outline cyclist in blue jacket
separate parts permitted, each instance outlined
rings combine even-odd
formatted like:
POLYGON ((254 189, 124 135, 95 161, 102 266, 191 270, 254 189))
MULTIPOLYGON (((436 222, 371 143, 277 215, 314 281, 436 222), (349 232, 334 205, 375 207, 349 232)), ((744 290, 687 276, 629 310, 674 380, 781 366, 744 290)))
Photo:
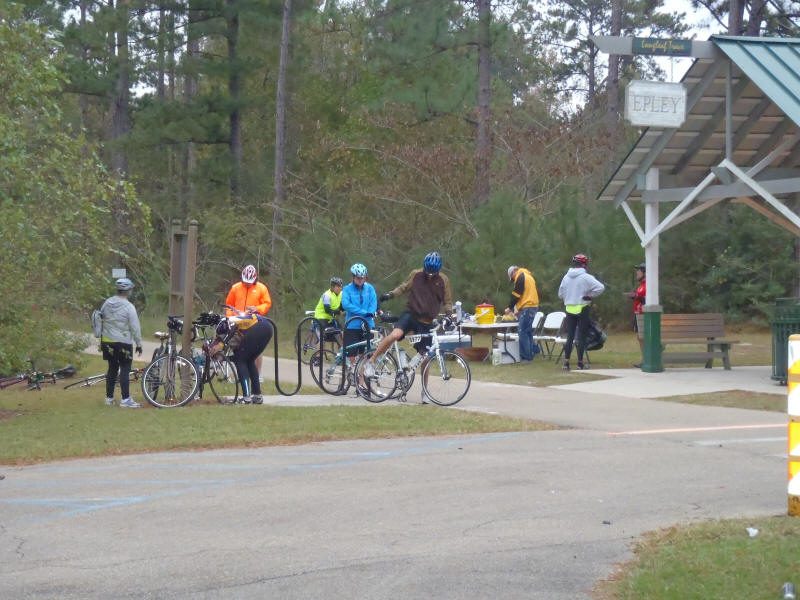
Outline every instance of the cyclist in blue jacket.
MULTIPOLYGON (((345 348, 366 339, 366 332, 363 328, 365 324, 359 318, 348 322, 352 317, 357 316, 365 318, 370 329, 374 328, 373 316, 377 309, 377 295, 373 286, 366 282, 367 274, 367 267, 360 263, 356 263, 351 266, 352 282, 342 289, 341 304, 346 313, 345 318, 346 328, 343 335, 343 340, 345 348)), ((356 348, 348 349, 346 353, 351 363, 355 362, 356 356, 365 352, 365 345, 356 348)))

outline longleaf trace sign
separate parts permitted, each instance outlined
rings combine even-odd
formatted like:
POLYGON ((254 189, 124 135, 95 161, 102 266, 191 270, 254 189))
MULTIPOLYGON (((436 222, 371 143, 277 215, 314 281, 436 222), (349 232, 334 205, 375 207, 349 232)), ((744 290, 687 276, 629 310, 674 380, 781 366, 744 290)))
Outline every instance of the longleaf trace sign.
POLYGON ((685 120, 686 113, 687 95, 685 87, 680 83, 637 81, 630 82, 626 89, 625 100, 625 117, 632 125, 639 126, 674 128, 680 127, 685 120))
POLYGON ((634 37, 633 40, 632 50, 634 54, 656 55, 669 56, 690 56, 692 52, 692 41, 684 39, 669 39, 647 38, 634 37))

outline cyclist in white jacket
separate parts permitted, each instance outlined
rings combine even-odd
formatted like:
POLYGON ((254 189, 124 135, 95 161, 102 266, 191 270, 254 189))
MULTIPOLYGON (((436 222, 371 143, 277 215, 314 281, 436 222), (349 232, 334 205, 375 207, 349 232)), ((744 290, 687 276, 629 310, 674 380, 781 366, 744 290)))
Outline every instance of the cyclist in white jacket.
POLYGON ((588 258, 582 254, 577 254, 572 259, 572 265, 563 278, 559 287, 558 295, 564 302, 567 315, 565 319, 567 340, 564 346, 565 361, 562 369, 569 372, 570 368, 569 363, 577 327, 578 335, 578 369, 585 369, 589 367, 583 363, 586 332, 590 323, 589 308, 592 299, 602 293, 606 289, 603 284, 587 272, 588 258))
POLYGON ((101 348, 104 360, 108 361, 108 369, 106 379, 106 405, 114 406, 114 389, 118 373, 122 399, 119 406, 127 408, 137 408, 141 405, 131 398, 129 387, 129 375, 132 363, 134 347, 138 355, 142 354, 142 341, 140 323, 134 306, 127 298, 134 286, 130 279, 122 278, 115 281, 117 294, 107 299, 100 309, 102 317, 101 348))

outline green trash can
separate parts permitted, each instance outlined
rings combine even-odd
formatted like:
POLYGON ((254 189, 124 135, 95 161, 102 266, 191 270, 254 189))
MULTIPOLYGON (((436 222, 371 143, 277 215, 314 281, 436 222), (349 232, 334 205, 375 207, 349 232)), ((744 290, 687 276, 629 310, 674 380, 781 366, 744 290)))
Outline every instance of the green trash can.
POLYGON ((777 298, 774 308, 772 323, 772 379, 785 384, 787 379, 788 357, 788 341, 791 334, 800 334, 800 298, 777 298))

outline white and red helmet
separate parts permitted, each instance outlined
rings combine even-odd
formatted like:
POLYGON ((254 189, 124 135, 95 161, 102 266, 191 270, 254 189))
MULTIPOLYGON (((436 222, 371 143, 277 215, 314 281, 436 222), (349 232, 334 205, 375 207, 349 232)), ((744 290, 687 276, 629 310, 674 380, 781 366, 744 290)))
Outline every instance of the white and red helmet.
POLYGON ((258 274, 257 269, 252 265, 248 265, 243 268, 241 275, 242 283, 251 284, 255 282, 257 278, 258 274))

